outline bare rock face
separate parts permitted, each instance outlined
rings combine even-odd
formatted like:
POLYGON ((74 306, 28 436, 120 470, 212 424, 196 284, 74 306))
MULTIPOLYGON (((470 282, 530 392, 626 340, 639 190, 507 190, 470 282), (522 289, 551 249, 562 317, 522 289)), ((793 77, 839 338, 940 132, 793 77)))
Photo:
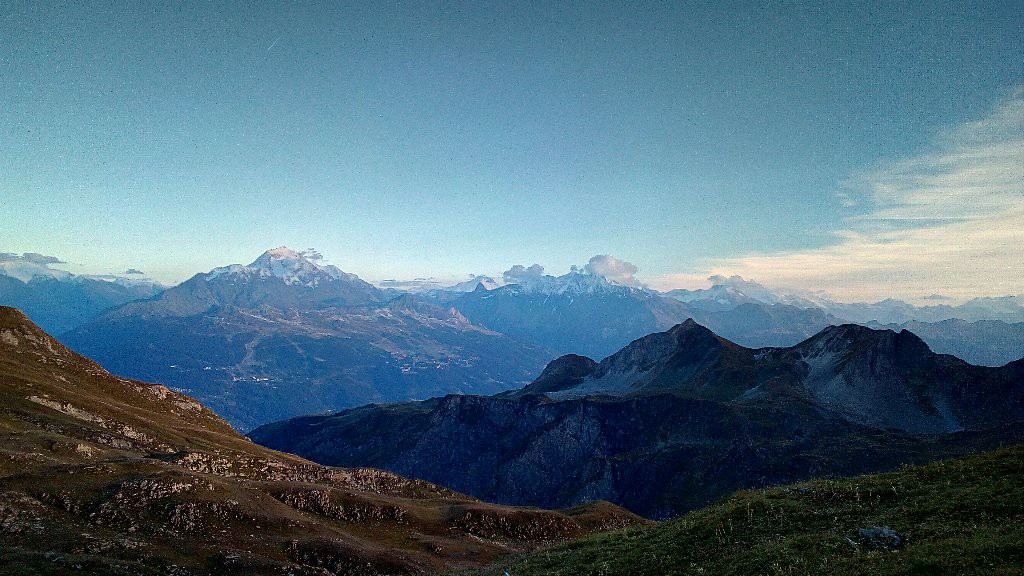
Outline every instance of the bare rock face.
POLYGON ((381 470, 329 468, 255 445, 197 402, 166 387, 115 377, 53 340, 16 310, 0 307, 0 573, 16 569, 30 573, 151 574, 429 574, 482 566, 507 554, 580 536, 609 526, 634 524, 642 520, 624 510, 604 504, 568 513, 494 506, 436 485, 381 470))
POLYGON ((304 417, 254 429, 250 436, 259 443, 333 465, 378 467, 436 482, 485 499, 511 504, 562 507, 603 498, 649 517, 670 516, 711 502, 735 490, 801 480, 824 475, 852 475, 983 449, 1024 438, 1024 361, 997 368, 972 366, 952 357, 935 354, 913 333, 869 329, 853 325, 831 327, 792 348, 749 349, 730 342, 690 320, 667 331, 640 338, 600 362, 569 354, 551 363, 536 381, 518 392, 489 397, 449 396, 418 403, 365 407, 328 416, 304 417))
POLYGON ((1024 362, 1019 361, 999 368, 973 366, 955 357, 933 353, 925 342, 909 331, 875 330, 856 325, 844 325, 830 328, 792 348, 804 370, 798 385, 823 406, 842 414, 849 420, 876 428, 900 430, 912 434, 947 433, 993 427, 1024 420, 1024 362))

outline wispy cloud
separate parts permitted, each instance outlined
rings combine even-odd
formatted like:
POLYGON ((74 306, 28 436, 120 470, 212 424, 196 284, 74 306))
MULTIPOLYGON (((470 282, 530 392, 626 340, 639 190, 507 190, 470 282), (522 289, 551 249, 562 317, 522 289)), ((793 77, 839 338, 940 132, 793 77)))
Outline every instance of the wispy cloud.
POLYGON ((44 267, 48 267, 52 264, 68 264, 59 258, 32 252, 23 253, 20 257, 17 254, 4 252, 0 254, 0 262, 12 262, 19 261, 44 267))
MULTIPOLYGON (((836 200, 848 207, 863 207, 862 213, 847 219, 844 229, 836 231, 837 243, 817 249, 769 254, 756 254, 713 262, 705 274, 737 274, 775 286, 825 290, 842 299, 871 299, 895 296, 919 300, 937 292, 961 298, 1024 293, 1024 90, 1019 90, 984 118, 938 134, 933 152, 887 164, 848 179, 836 200)), ((651 283, 661 287, 692 281, 693 274, 659 277, 651 283)))

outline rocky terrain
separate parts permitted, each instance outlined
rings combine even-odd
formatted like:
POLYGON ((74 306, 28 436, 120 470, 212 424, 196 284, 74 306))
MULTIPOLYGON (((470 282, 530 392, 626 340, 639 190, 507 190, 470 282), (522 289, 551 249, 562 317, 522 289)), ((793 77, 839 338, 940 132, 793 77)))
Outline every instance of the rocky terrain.
POLYGON ((478 566, 515 552, 639 522, 638 518, 608 503, 598 503, 561 512, 494 506, 429 483, 378 470, 329 468, 255 445, 198 402, 163 386, 116 377, 50 338, 17 310, 0 309, 0 573, 13 574, 429 574, 478 566))
POLYGON ((1024 360, 999 368, 975 367, 953 357, 935 354, 915 335, 849 325, 831 327, 794 347, 753 349, 740 346, 689 320, 670 330, 641 338, 600 362, 580 356, 567 356, 552 362, 535 382, 519 391, 489 397, 453 395, 424 402, 361 407, 329 416, 303 417, 264 426, 250 433, 257 442, 328 464, 374 466, 421 478, 493 501, 557 507, 603 498, 650 517, 669 517, 710 503, 736 490, 822 477, 879 471, 1016 442, 1024 437, 1024 360))

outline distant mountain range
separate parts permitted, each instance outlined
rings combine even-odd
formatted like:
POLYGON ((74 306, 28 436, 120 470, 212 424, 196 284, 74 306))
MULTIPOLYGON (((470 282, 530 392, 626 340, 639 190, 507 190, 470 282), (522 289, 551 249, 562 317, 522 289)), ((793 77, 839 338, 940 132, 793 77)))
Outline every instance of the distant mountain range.
POLYGON ((886 324, 898 324, 910 322, 939 322, 951 319, 958 319, 970 321, 989 320, 998 320, 1011 323, 1024 322, 1024 296, 1012 296, 975 298, 959 305, 940 304, 923 306, 916 306, 900 300, 888 299, 874 303, 840 303, 823 293, 779 290, 769 289, 758 283, 738 277, 712 276, 712 288, 696 290, 671 290, 664 295, 706 310, 727 310, 746 303, 783 304, 805 309, 817 308, 845 321, 861 324, 873 323, 886 324))
POLYGON ((872 327, 899 330, 909 330, 924 339, 935 352, 946 354, 950 354, 977 364, 989 366, 1000 366, 1012 360, 1024 357, 1024 322, 1009 323, 998 320, 985 320, 969 321, 958 319, 950 319, 937 322, 922 322, 914 321, 897 324, 882 325, 874 322, 866 324, 872 327))
POLYGON ((163 290, 163 286, 150 282, 124 282, 69 275, 61 277, 45 276, 34 276, 24 280, 16 277, 0 274, 0 304, 20 308, 49 332, 59 334, 75 328, 93 319, 103 312, 131 301, 151 297, 163 290))
POLYGON ((449 396, 416 403, 368 406, 328 416, 303 417, 259 427, 250 434, 254 441, 326 464, 373 466, 421 478, 502 503, 558 507, 604 498, 650 517, 668 517, 709 503, 737 489, 789 482, 812 477, 870 472, 1024 439, 1024 359, 999 368, 976 367, 956 358, 933 353, 921 339, 907 331, 874 330, 856 325, 832 326, 793 347, 750 349, 721 337, 691 320, 635 341, 600 362, 575 354, 552 361, 535 381, 523 389, 494 396, 449 396))
POLYGON ((15 309, 0 308, 0 574, 218 575, 435 574, 477 567, 508 555, 597 532, 646 522, 608 503, 597 503, 564 512, 496 506, 424 482, 370 469, 330 469, 255 445, 193 399, 162 386, 116 377, 58 343, 15 309))
POLYGON ((821 293, 773 291, 755 282, 738 277, 714 276, 712 288, 699 290, 674 290, 664 294, 702 312, 691 315, 723 336, 748 346, 788 346, 799 340, 787 340, 804 329, 851 322, 873 327, 907 328, 922 338, 936 351, 955 355, 972 363, 990 366, 1000 366, 1024 356, 1024 297, 976 298, 958 306, 944 305, 915 306, 902 301, 890 299, 874 303, 840 303, 821 293), (766 314, 774 316, 770 321, 757 320, 766 314))
POLYGON ((573 269, 563 276, 535 274, 501 286, 489 287, 481 281, 473 291, 465 291, 466 284, 459 285, 458 290, 435 290, 422 293, 423 297, 456 309, 473 322, 529 342, 534 342, 559 353, 571 353, 599 357, 610 354, 635 338, 666 329, 689 318, 695 319, 719 333, 748 346, 781 346, 795 344, 827 326, 844 322, 817 308, 804 308, 747 298, 726 305, 706 306, 704 299, 686 303, 645 288, 617 284, 598 274, 573 269))
MULTIPOLYGON (((499 280, 479 275, 449 287, 426 279, 401 287, 395 281, 382 289, 306 254, 282 248, 268 251, 249 265, 225 265, 167 290, 143 279, 75 276, 48 266, 55 259, 39 255, 0 255, 0 304, 17 305, 75 349, 92 356, 115 373, 164 383, 195 395, 241 429, 296 415, 332 411, 365 403, 420 399, 452 393, 488 394, 523 386, 537 375, 548 360, 569 353, 601 358, 638 338, 692 318, 733 342, 752 348, 792 346, 825 328, 857 318, 899 318, 957 313, 1014 319, 1020 310, 1018 298, 978 299, 960 307, 936 306, 917 308, 895 300, 871 304, 841 304, 822 295, 779 292, 740 278, 715 278, 711 289, 662 294, 634 285, 622 285, 585 269, 558 276, 545 275, 539 267, 512 267, 516 273, 499 280)), ((951 320, 894 324, 865 323, 874 327, 910 328, 936 350, 979 364, 997 366, 1021 357, 1024 347, 1024 322, 951 320)))
POLYGON ((464 292, 471 292, 481 285, 487 290, 495 289, 505 284, 489 276, 477 275, 471 275, 469 279, 453 284, 446 283, 433 279, 417 279, 405 281, 390 279, 380 281, 376 284, 386 290, 393 290, 399 292, 406 292, 418 294, 428 293, 433 295, 448 294, 464 292))
POLYGON ((83 324, 107 310, 131 301, 150 297, 162 291, 165 287, 147 278, 142 272, 131 268, 123 275, 76 275, 51 266, 65 263, 57 258, 36 253, 17 254, 0 252, 0 305, 12 306, 21 310, 50 333, 59 334, 83 324))
POLYGON ((545 276, 488 290, 483 287, 442 300, 473 322, 525 341, 533 342, 560 353, 570 352, 600 356, 612 352, 631 340, 659 330, 663 330, 690 316, 692 312, 685 304, 665 298, 646 290, 614 284, 599 275, 574 271, 559 277, 545 276))
POLYGON ((604 357, 634 339, 692 318, 728 339, 749 347, 791 346, 829 326, 852 322, 873 326, 908 326, 936 349, 982 365, 999 366, 1024 356, 1024 323, 1007 323, 1024 315, 1020 297, 976 299, 961 306, 936 306, 918 307, 892 300, 871 304, 841 304, 821 295, 777 292, 741 278, 712 278, 717 283, 707 290, 676 290, 662 294, 642 288, 614 284, 602 276, 574 270, 563 276, 541 276, 494 288, 480 286, 471 292, 435 290, 422 293, 424 297, 455 309, 476 323, 559 352, 604 357), (898 325, 881 323, 876 319, 911 318, 915 317, 941 319, 936 322, 914 321, 898 325), (958 320, 952 332, 945 318, 960 314, 971 321, 958 320))
POLYGON ((240 429, 291 416, 333 410, 365 403, 423 398, 449 393, 492 393, 522 386, 535 376, 553 355, 547 350, 472 323, 453 309, 437 306, 414 295, 390 296, 376 287, 332 266, 320 264, 286 248, 267 251, 248 266, 231 265, 200 274, 150 299, 129 303, 60 336, 74 350, 91 356, 116 374, 167 384, 195 396, 240 429))

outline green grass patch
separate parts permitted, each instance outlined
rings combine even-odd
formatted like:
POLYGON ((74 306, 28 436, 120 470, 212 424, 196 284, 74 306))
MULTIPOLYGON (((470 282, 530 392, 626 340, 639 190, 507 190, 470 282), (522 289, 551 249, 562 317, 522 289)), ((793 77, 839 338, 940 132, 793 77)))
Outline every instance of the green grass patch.
POLYGON ((626 576, 707 575, 943 575, 947 574, 1024 575, 1024 447, 1015 447, 966 458, 904 468, 896 472, 837 480, 823 480, 763 490, 739 492, 717 504, 651 527, 638 527, 599 535, 520 557, 506 564, 476 573, 481 576, 500 575, 507 568, 512 576, 549 575, 622 575, 626 576), (884 546, 860 537, 858 529, 884 526, 896 531, 903 539, 899 547, 884 546))

